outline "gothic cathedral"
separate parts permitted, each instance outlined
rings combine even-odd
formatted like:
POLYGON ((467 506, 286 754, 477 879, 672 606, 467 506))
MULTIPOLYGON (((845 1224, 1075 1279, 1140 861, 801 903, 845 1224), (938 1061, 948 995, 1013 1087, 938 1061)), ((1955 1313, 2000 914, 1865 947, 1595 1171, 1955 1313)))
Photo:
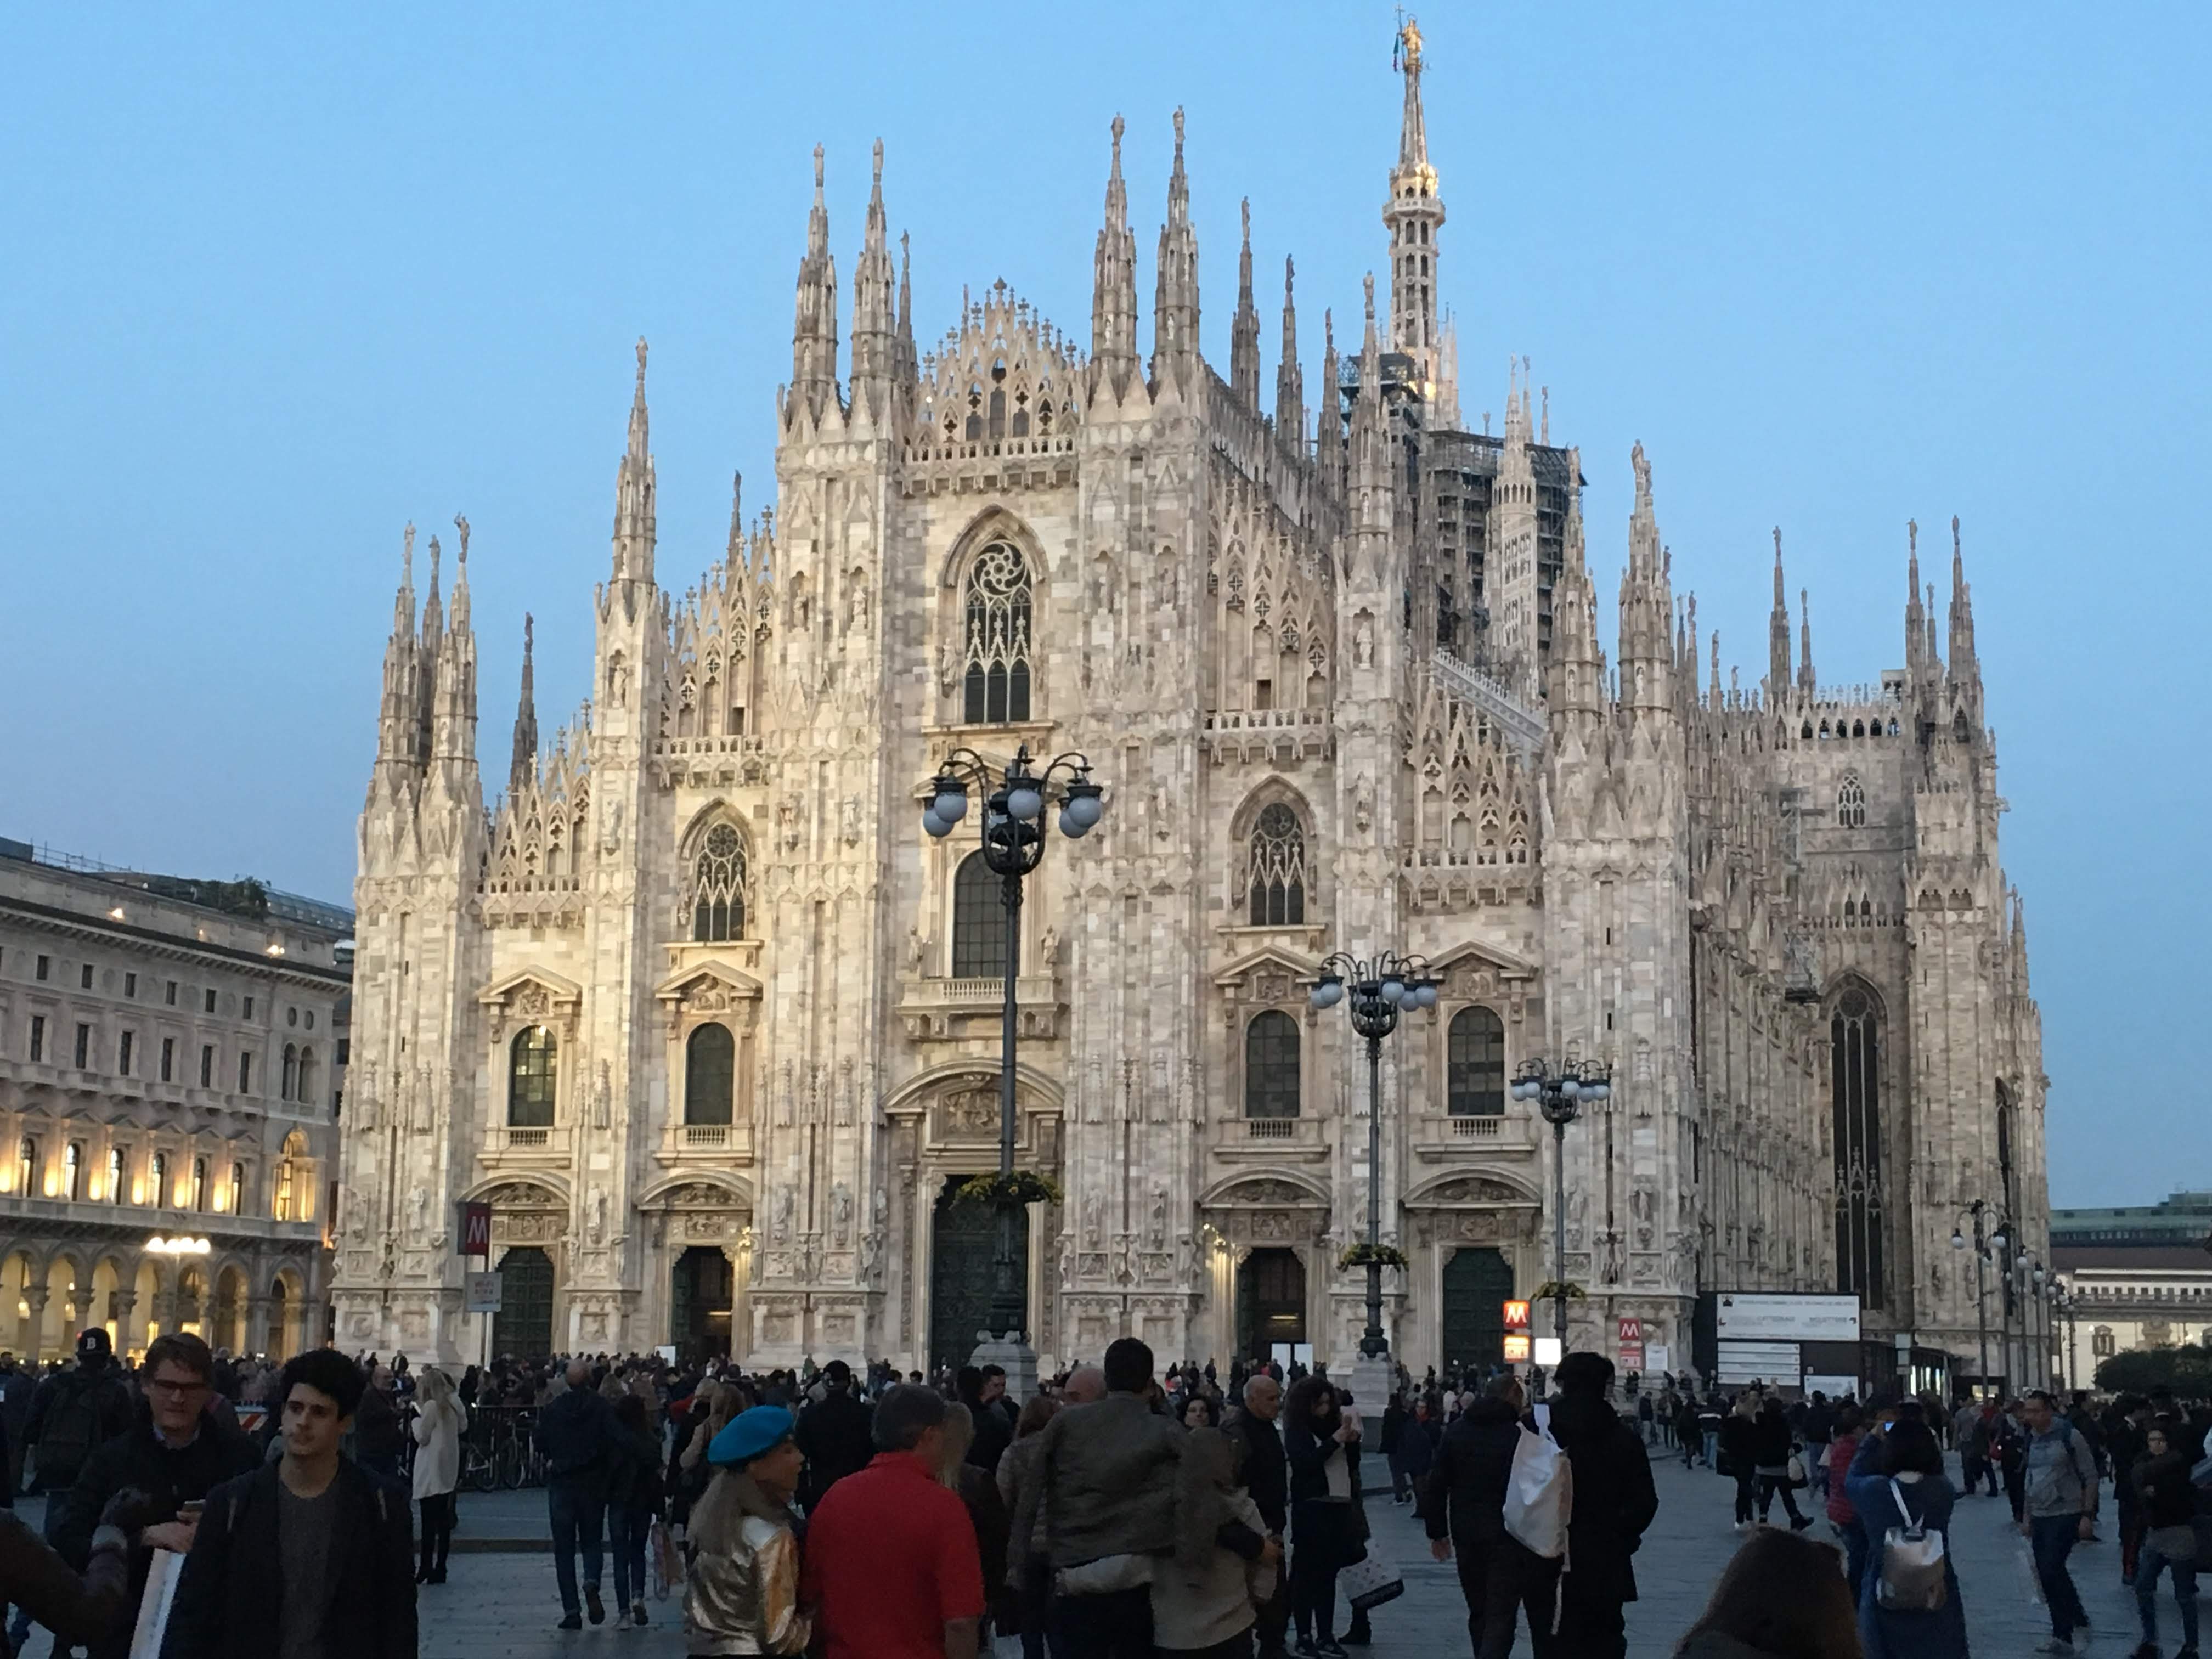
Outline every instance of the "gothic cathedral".
POLYGON ((509 772, 489 807, 480 775, 465 520, 443 601, 437 540, 418 617, 410 540, 386 659, 377 757, 359 830, 358 963, 334 1285, 339 1345, 458 1361, 492 1352, 720 1350, 756 1365, 887 1358, 904 1370, 965 1361, 990 1296, 989 1212, 950 1193, 996 1163, 1006 916, 971 835, 928 839, 920 818, 947 752, 1087 754, 1107 811, 1087 839, 1052 842, 1020 915, 1017 1158, 1062 1194, 1030 1208, 1024 1265, 1031 1336, 1048 1370, 1138 1334, 1164 1359, 1218 1360, 1292 1341, 1348 1368, 1363 1322, 1364 1278, 1338 1265, 1380 1192, 1392 1347, 1412 1367, 1498 1358, 1502 1302, 1552 1278, 1553 1136, 1507 1082, 1530 1057, 1609 1061, 1613 1091, 1565 1132, 1565 1276, 1582 1287, 1572 1343, 1610 1349, 1624 1316, 1686 1366, 1701 1291, 1854 1291, 1871 1339, 1972 1352, 1975 1279, 1948 1245, 1960 1207, 1983 1198, 2047 1257, 2040 1037, 2020 904, 1999 864, 1996 771, 1954 520, 1947 652, 1910 549, 1902 668, 1846 689, 1815 678, 1808 623, 1794 645, 1777 532, 1769 670, 1759 687, 1701 677, 1694 605, 1677 603, 1640 445, 1613 660, 1601 650, 1579 495, 1583 475, 1516 364, 1500 436, 1466 430, 1440 277, 1445 209, 1424 130, 1419 33, 1407 31, 1401 137, 1387 199, 1387 309, 1370 283, 1357 349, 1341 360, 1326 320, 1318 384, 1306 389, 1287 263, 1273 410, 1265 411, 1248 213, 1227 379, 1205 362, 1181 112, 1145 359, 1116 118, 1087 351, 999 283, 920 354, 876 164, 843 364, 819 149, 788 383, 777 396, 776 498, 681 597, 659 582, 642 342, 597 622, 592 697, 541 744, 526 656, 509 772), (1442 993, 1384 1044, 1381 1168, 1370 1170, 1366 1057, 1344 1015, 1308 1005, 1324 956, 1425 955, 1442 993), (490 1331, 465 1309, 459 1206, 488 1200, 502 1304, 490 1331))

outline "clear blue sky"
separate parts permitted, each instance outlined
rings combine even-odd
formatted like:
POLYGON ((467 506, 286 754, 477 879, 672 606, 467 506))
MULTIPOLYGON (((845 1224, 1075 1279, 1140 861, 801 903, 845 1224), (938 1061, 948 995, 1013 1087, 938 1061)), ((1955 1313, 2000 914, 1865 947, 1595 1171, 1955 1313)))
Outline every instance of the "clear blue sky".
MULTIPOLYGON (((1111 115, 1122 111, 1146 311, 1176 104, 1186 105, 1210 357, 1226 363, 1239 197, 1251 197, 1271 388, 1281 256, 1296 253, 1310 381, 1324 304, 1355 337, 1360 275, 1383 254, 1378 215, 1398 119, 1388 8, 1137 4, 1105 8, 731 7, 16 8, 0 74, 0 459, 9 502, 0 538, 0 831, 120 861, 348 896, 402 526, 470 515, 488 769, 506 753, 523 610, 538 614, 539 708, 549 730, 586 689, 589 584, 604 572, 635 336, 650 337, 662 580, 681 588, 721 550, 733 467, 763 505, 816 141, 828 145, 832 234, 848 307, 872 138, 884 139, 891 228, 914 235, 917 329, 926 345, 951 323, 961 287, 1004 277, 1084 338, 1111 115)), ((1865 680, 1900 662, 1905 521, 1962 518, 2003 780, 2006 862, 2026 893, 2053 1091, 2051 1183, 2057 1202, 2143 1201, 2212 1175, 2212 1119, 2195 1049, 2208 962, 2202 488, 2208 419, 2208 12, 2201 8, 1443 8, 1425 13, 1431 146, 1449 211, 1441 285, 1460 322, 1466 411, 1503 410, 1506 354, 1529 354, 1558 436, 1582 446, 1601 592, 1625 555, 1631 441, 1646 442, 1676 575, 1752 683, 1763 670, 1771 525, 1784 526, 1792 584, 1810 586, 1820 678, 1865 680)))

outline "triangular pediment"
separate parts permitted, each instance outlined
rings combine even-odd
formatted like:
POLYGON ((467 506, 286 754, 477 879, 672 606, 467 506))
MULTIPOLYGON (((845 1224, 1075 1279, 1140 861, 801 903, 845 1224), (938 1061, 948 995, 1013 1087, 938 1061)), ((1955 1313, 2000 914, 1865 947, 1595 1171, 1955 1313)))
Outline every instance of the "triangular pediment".
POLYGON ((497 1005, 530 987, 540 988, 555 1006, 580 1004, 582 987, 566 977, 539 967, 526 967, 494 981, 477 994, 477 1000, 483 1005, 497 1005))
POLYGON ((1459 945, 1430 959, 1435 976, 1443 979, 1455 969, 1467 968, 1479 971, 1486 968, 1492 970, 1501 978, 1534 978, 1538 971, 1536 965, 1525 957, 1488 941, 1477 940, 1459 945))
POLYGON ((655 998, 666 1002, 680 1002, 698 990, 711 988, 720 988, 732 997, 758 999, 763 991, 761 981, 721 958, 709 957, 684 963, 665 977, 655 988, 655 998))
POLYGON ((1238 959, 1214 978, 1216 986, 1221 988, 1240 984, 1254 975, 1272 971, 1287 974, 1296 982, 1309 985, 1319 976, 1321 971, 1319 960, 1269 944, 1238 959))

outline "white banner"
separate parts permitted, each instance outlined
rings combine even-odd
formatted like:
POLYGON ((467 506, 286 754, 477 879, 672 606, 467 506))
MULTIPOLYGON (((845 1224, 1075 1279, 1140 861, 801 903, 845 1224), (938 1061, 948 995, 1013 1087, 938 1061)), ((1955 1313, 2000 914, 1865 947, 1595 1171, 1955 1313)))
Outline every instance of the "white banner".
POLYGON ((1857 1341, 1861 1336, 1859 1300, 1853 1295, 1722 1292, 1717 1298, 1717 1331, 1719 1338, 1783 1340, 1796 1341, 1857 1341))
POLYGON ((1799 1387, 1802 1378, 1802 1362, 1799 1346, 1794 1342, 1723 1341, 1719 1342, 1715 1380, 1723 1385, 1740 1386, 1755 1382, 1792 1388, 1799 1387))

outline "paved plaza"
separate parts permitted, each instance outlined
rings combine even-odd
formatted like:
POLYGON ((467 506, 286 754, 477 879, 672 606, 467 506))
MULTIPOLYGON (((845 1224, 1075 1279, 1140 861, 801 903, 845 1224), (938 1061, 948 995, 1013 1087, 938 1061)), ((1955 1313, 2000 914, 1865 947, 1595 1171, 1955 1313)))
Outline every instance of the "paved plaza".
MULTIPOLYGON (((421 1592, 422 1659, 523 1659, 528 1656, 620 1651, 640 1659, 677 1659, 683 1655, 680 1592, 664 1601, 648 1600, 649 1628, 618 1632, 612 1624, 569 1635, 552 1629, 559 1613, 547 1544, 544 1493, 527 1492, 464 1495, 448 1585, 421 1592)), ((1628 1610, 1631 1659, 1667 1659, 1681 1632, 1696 1618, 1738 1539, 1731 1526, 1732 1484, 1667 1457, 1655 1465, 1662 1509, 1636 1562, 1643 1598, 1628 1610)), ((2023 1659, 2048 1632, 2026 1549, 2002 1498, 1962 1498, 1954 1538, 1973 1652, 1982 1659, 2023 1659)), ((1408 1593, 1374 1617, 1376 1659, 1448 1659, 1470 1651, 1455 1571, 1430 1560, 1419 1524, 1383 1497, 1369 1499, 1376 1540, 1405 1569, 1408 1593)), ((2133 1595, 2121 1586, 2108 1491, 2100 1543, 2081 1546, 2075 1556, 2075 1574, 2099 1638, 2094 1650, 2115 1658, 2131 1650, 2136 1639, 2133 1595)), ((2179 1643, 2171 1597, 2161 1608, 2167 1652, 2179 1643)), ((50 1650, 43 1633, 27 1650, 34 1659, 46 1659, 50 1650)), ((1516 1652, 1528 1653, 1525 1632, 1516 1652)), ((1815 1535, 1829 1535, 1823 1518, 1815 1535)))

